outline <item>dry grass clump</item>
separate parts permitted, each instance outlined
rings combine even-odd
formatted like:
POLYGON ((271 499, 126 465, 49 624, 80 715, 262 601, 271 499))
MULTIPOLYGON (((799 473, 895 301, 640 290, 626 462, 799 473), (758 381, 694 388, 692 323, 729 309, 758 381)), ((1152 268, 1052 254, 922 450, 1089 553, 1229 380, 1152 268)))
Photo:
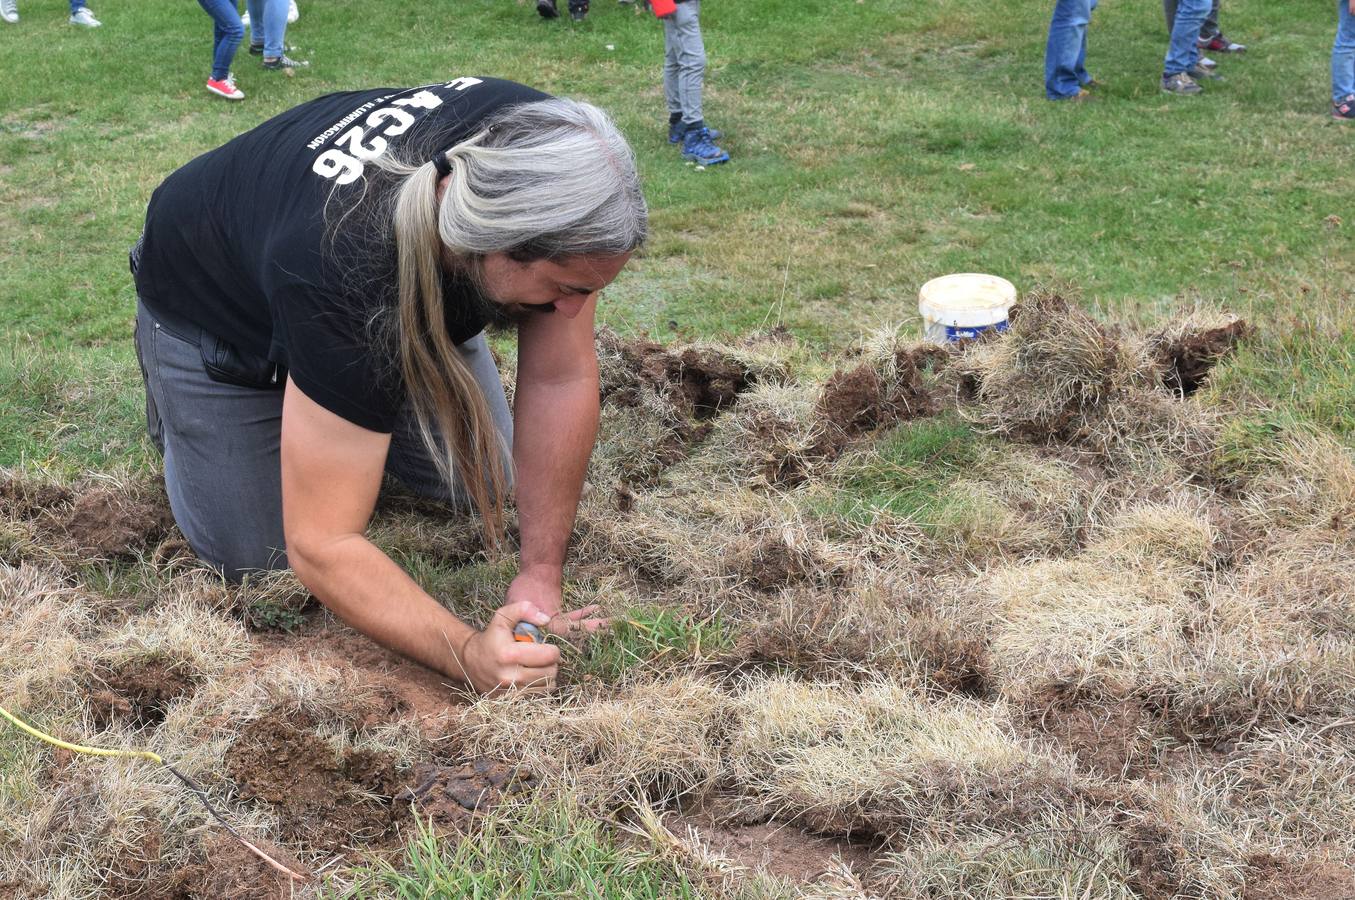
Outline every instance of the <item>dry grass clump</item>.
POLYGON ((770 663, 789 668, 807 677, 848 681, 883 676, 899 681, 944 691, 981 692, 988 676, 988 651, 981 624, 972 619, 973 599, 964 595, 961 579, 940 579, 911 573, 870 568, 841 590, 824 593, 807 588, 784 591, 772 601, 760 600, 744 609, 726 609, 747 622, 730 657, 735 663, 770 663))
POLYGON ((1178 402, 1162 385, 1159 367, 1143 343, 1115 333, 1055 294, 1030 294, 1012 313, 1010 329, 1004 337, 976 343, 963 351, 952 368, 961 394, 960 414, 985 430, 1017 442, 1069 444, 1129 465, 1147 466, 1166 458, 1190 468, 1203 466, 1213 445, 1213 426, 1207 409, 1178 402))
POLYGON ((1214 803, 1214 813, 1236 833, 1248 835, 1254 847, 1274 854, 1326 855, 1355 864, 1355 836, 1350 827, 1355 818, 1355 719, 1334 720, 1322 726, 1291 725, 1261 731, 1236 746, 1222 763, 1198 761, 1193 775, 1199 793, 1214 803))
POLYGON ((1094 897, 1106 900, 1138 900, 1143 896, 1130 885, 1132 868, 1123 837, 1095 822, 1078 822, 1079 827, 1070 827, 1067 818, 1057 813, 1013 826, 1005 822, 996 827, 974 826, 961 840, 927 837, 908 850, 885 854, 870 880, 871 887, 887 898, 954 898, 958 900, 988 900, 992 898, 1038 897, 1066 900, 1094 897))
POLYGON ((610 697, 583 689, 566 693, 557 700, 510 695, 502 698, 481 700, 467 716, 463 734, 474 753, 519 760, 528 771, 551 780, 594 810, 609 811, 635 796, 658 804, 709 791, 721 774, 720 749, 724 724, 724 696, 710 681, 690 675, 679 675, 667 681, 642 681, 626 685, 610 697))
MULTIPOLYGON (((17 826, 10 852, 0 853, 0 883, 8 879, 36 889, 34 896, 58 898, 127 897, 145 889, 148 879, 162 878, 195 858, 199 831, 208 816, 196 799, 160 768, 140 760, 106 760, 76 757, 50 773, 19 819, 6 821, 4 831, 17 826)), ((267 818, 234 809, 231 816, 242 833, 256 833, 267 825, 267 818)), ((103 738, 119 746, 136 746, 132 733, 106 733, 103 738)))
POLYGON ((927 700, 917 688, 883 679, 857 686, 834 683, 806 683, 783 677, 749 680, 730 702, 733 719, 727 752, 729 772, 748 801, 783 819, 802 823, 817 830, 840 833, 862 832, 892 841, 969 816, 1002 815, 1002 805, 1029 789, 1031 809, 1072 790, 1049 760, 1040 758, 1013 739, 1005 710, 1000 706, 953 698, 943 703, 927 700))
POLYGON ((1355 451, 1328 434, 1299 429, 1282 440, 1255 450, 1256 463, 1264 469, 1249 487, 1245 508, 1249 517, 1261 527, 1288 527, 1323 526, 1335 529, 1351 529, 1355 524, 1355 451))
POLYGON ((74 681, 87 663, 85 642, 95 630, 95 606, 85 594, 70 586, 59 570, 25 564, 16 567, 0 564, 0 694, 11 711, 51 714, 71 708, 74 681))
POLYGON ((814 415, 817 400, 814 385, 800 382, 763 381, 754 385, 743 394, 734 409, 716 419, 707 439, 694 454, 671 473, 672 482, 694 481, 715 488, 729 484, 764 490, 802 482, 815 462, 816 448, 822 436, 822 427, 814 415))
POLYGON ((1095 532, 1093 541, 1077 556, 994 570, 979 578, 980 588, 987 596, 992 616, 991 644, 992 664, 1004 696, 1031 699, 1052 687, 1103 685, 1115 692, 1160 683, 1163 673, 1181 666, 1194 653, 1188 636, 1203 627, 1205 615, 1201 599, 1216 565, 1217 534, 1200 499, 1180 494, 1170 501, 1134 504, 1095 532))
POLYGON ((970 473, 943 486, 936 505, 943 513, 934 532, 949 551, 969 560, 1010 559, 1063 553, 1076 546, 1085 528, 1092 524, 1098 503, 1096 483, 1067 460, 1062 460, 1032 452, 1021 446, 986 449, 968 469, 970 473))

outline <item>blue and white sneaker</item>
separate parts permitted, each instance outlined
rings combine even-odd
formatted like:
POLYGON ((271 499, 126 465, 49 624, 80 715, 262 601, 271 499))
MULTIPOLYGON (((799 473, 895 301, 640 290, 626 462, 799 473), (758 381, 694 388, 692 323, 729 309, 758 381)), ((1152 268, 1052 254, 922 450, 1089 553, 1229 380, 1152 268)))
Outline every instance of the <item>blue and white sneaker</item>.
POLYGON ((681 153, 683 158, 704 166, 713 165, 729 161, 730 157, 728 153, 717 146, 712 142, 710 129, 702 128, 693 131, 689 131, 684 135, 681 153))
MULTIPOLYGON (((676 122, 670 122, 669 131, 669 144, 679 144, 683 139, 686 129, 685 123, 680 120, 676 122)), ((706 128, 709 139, 713 141, 719 139, 723 136, 721 131, 714 129, 706 128)))

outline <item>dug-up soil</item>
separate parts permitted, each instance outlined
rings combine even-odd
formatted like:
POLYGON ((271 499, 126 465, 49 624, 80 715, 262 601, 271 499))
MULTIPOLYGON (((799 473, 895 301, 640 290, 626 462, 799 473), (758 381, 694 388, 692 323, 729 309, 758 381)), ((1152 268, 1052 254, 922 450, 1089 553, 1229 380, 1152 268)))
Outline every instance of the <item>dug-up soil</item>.
MULTIPOLYGON (((565 680, 554 696, 478 702, 446 678, 387 651, 335 620, 294 586, 225 588, 195 569, 158 483, 97 480, 63 485, 0 471, 0 652, 0 696, 21 696, 30 715, 116 743, 172 749, 248 837, 287 866, 322 877, 299 889, 254 857, 157 772, 132 785, 65 753, 40 766, 25 816, 47 831, 35 841, 0 836, 0 900, 47 896, 59 872, 40 846, 61 847, 86 896, 192 898, 309 896, 326 876, 342 887, 356 864, 398 856, 421 823, 456 842, 507 800, 566 793, 581 811, 611 823, 649 821, 660 851, 683 858, 703 896, 940 898, 1017 896, 1355 898, 1355 766, 1344 743, 1355 715, 1354 585, 1355 463, 1320 436, 1298 435, 1285 452, 1237 461, 1218 412, 1199 402, 1213 370, 1256 334, 1242 319, 1197 313, 1141 335, 1099 323, 1054 296, 1026 300, 1006 336, 945 348, 877 338, 838 358, 822 358, 781 331, 726 345, 667 346, 600 333, 603 429, 576 533, 577 588, 617 617, 655 608, 724 629, 649 651, 636 665, 565 680), (949 468, 933 505, 913 515, 853 505, 844 488, 885 435, 935 422, 970 431, 977 472, 949 468)), ((376 522, 389 546, 439 572, 501 578, 462 517, 422 504, 383 503, 376 522)), ((908 487, 911 463, 873 476, 908 487)), ((643 640, 668 640, 637 621, 643 640)))

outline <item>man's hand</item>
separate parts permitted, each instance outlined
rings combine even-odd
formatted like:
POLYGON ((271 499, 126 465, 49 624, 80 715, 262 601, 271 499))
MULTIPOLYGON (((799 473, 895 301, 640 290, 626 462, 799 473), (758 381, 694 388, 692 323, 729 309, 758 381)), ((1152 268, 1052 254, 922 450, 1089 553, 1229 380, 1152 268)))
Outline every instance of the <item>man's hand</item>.
POLYGON ((562 589, 558 578, 524 572, 515 577, 507 592, 506 603, 511 604, 526 602, 552 617, 543 629, 559 637, 575 639, 589 635, 609 626, 610 619, 592 616, 601 608, 596 604, 568 612, 562 612, 562 589))
POLYGON ((516 641, 512 632, 518 622, 526 621, 544 629, 551 618, 528 601, 509 602, 495 613, 484 630, 471 635, 458 654, 467 680, 477 692, 489 695, 511 688, 547 690, 554 686, 561 651, 556 646, 516 641))

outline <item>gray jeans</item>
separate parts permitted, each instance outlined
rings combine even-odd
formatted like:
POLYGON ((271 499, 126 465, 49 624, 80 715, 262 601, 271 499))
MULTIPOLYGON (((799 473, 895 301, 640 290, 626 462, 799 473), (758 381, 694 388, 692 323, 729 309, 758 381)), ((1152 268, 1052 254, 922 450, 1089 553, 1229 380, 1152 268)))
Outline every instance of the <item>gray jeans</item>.
POLYGON ((665 62, 663 72, 664 88, 669 114, 680 113, 683 123, 692 124, 702 120, 702 93, 706 57, 699 24, 700 0, 688 0, 676 4, 676 12, 662 19, 665 37, 665 62))
MULTIPOLYGON (((135 343, 146 388, 146 417, 149 436, 163 455, 166 487, 173 515, 197 555, 235 581, 251 570, 287 569, 282 517, 280 460, 283 390, 242 387, 213 380, 204 369, 200 346, 204 338, 200 329, 182 322, 169 323, 138 303, 135 343)), ((418 495, 468 507, 463 488, 445 483, 423 444, 412 410, 404 409, 395 427, 385 469, 418 495)), ((506 448, 512 445, 512 420, 498 372, 483 333, 460 347, 462 355, 484 392, 506 448)))
MULTIPOLYGON (((1200 31, 1200 40, 1210 40, 1220 34, 1218 19, 1220 7, 1220 0, 1213 0, 1210 11, 1206 17, 1200 31)), ((1163 0, 1164 12, 1168 30, 1172 29, 1174 24, 1179 0, 1163 0)))

